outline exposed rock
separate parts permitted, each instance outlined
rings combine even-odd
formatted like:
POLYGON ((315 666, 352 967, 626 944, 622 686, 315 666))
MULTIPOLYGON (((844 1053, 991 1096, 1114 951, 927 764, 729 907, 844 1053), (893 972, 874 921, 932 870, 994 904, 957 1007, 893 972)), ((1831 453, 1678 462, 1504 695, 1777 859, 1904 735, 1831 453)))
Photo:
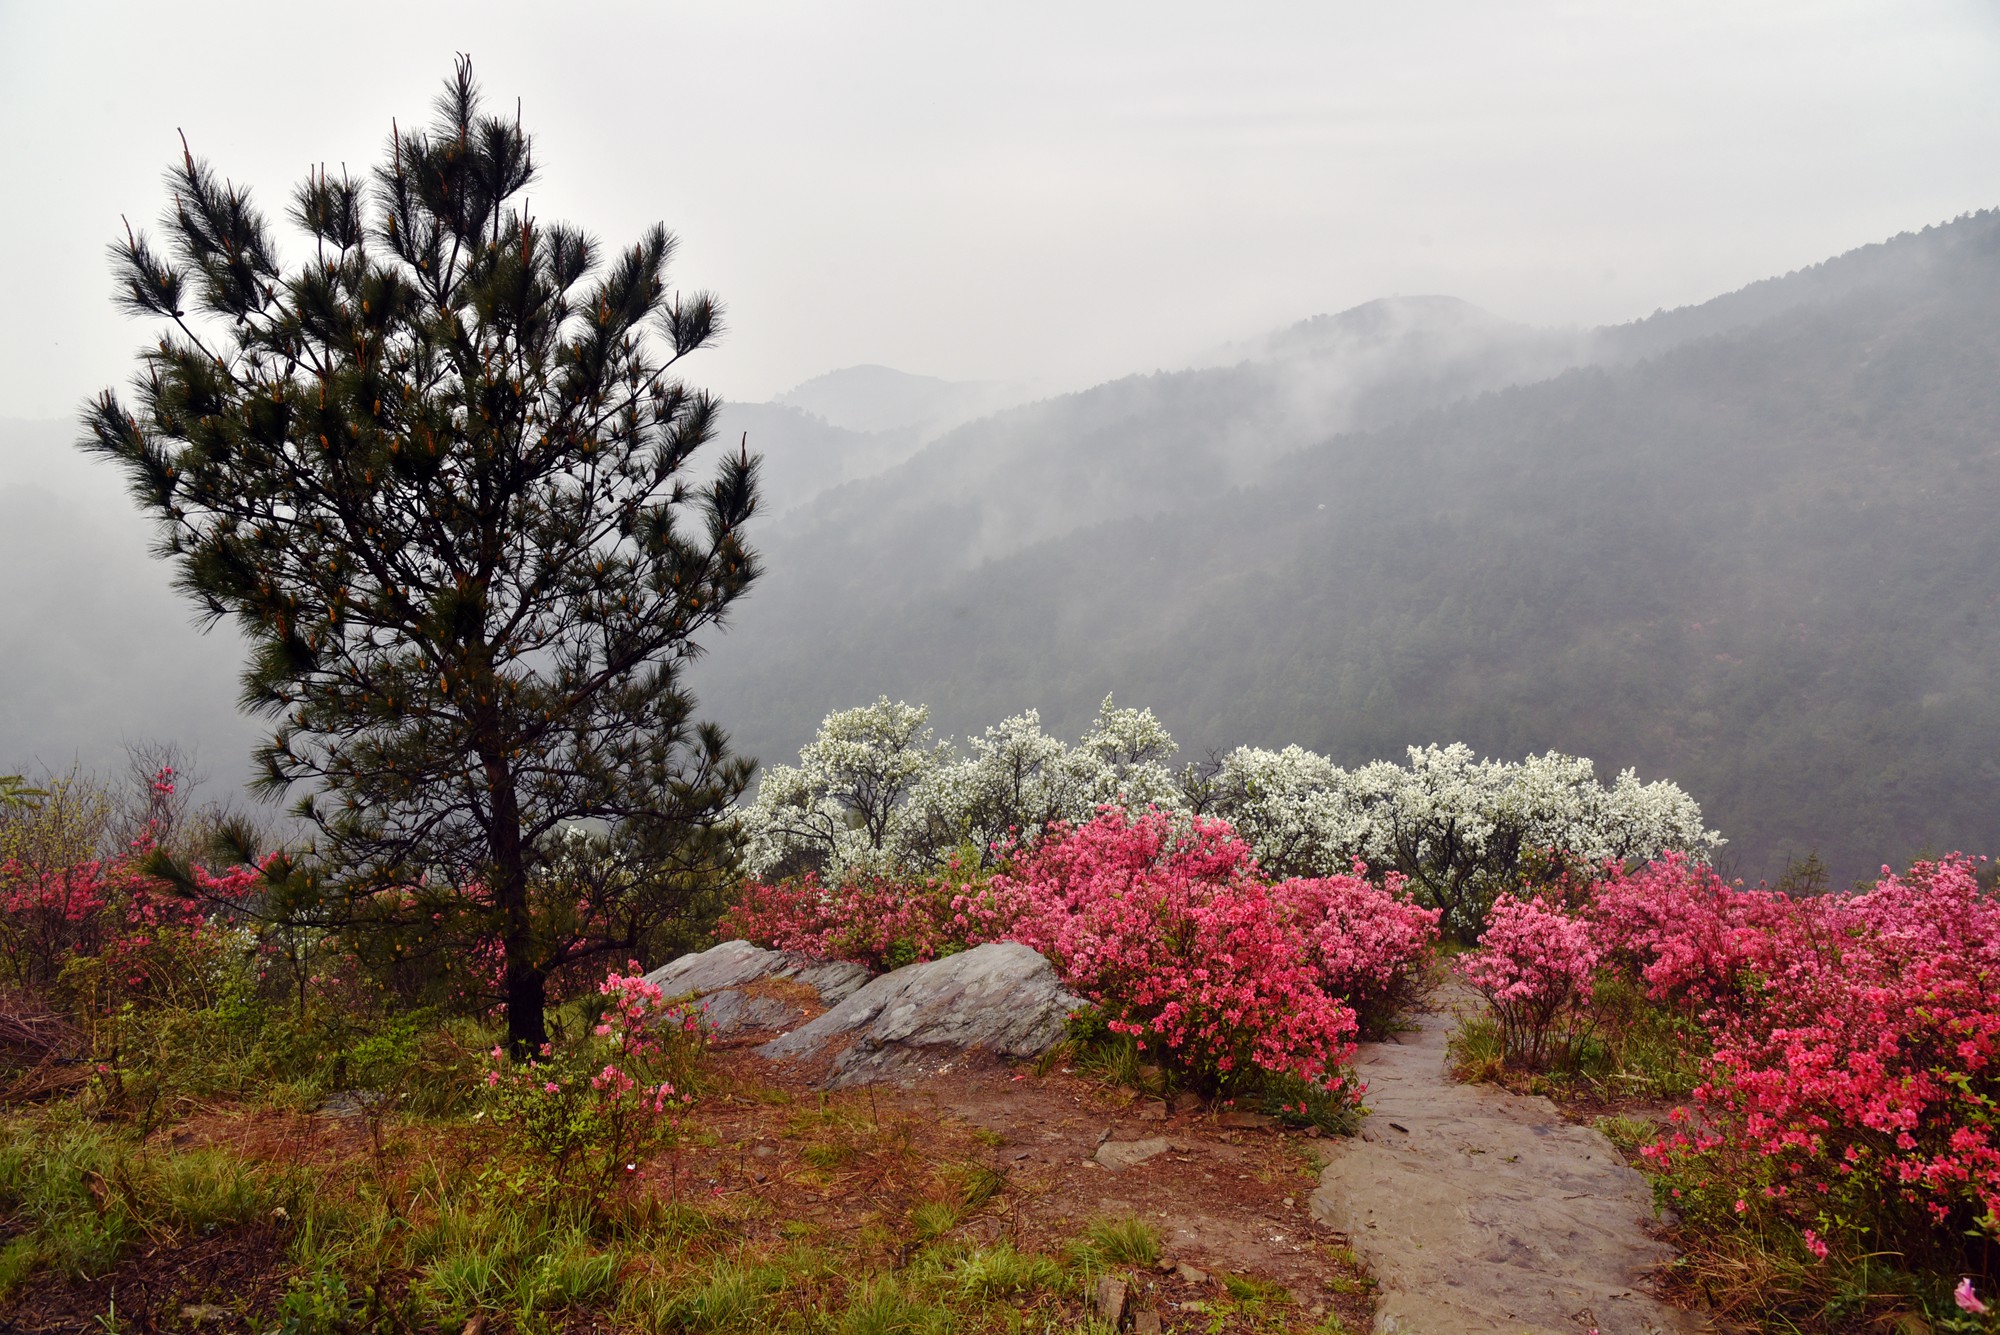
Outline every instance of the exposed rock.
POLYGON ((1099 1278, 1096 1286, 1093 1305, 1097 1319, 1117 1330, 1123 1322, 1129 1294, 1127 1282, 1110 1275, 1104 1275, 1099 1278))
POLYGON ((1363 1137, 1338 1144, 1308 1205, 1322 1223, 1348 1236, 1380 1282, 1377 1332, 1455 1332, 1459 1335, 1564 1335, 1592 1326, 1609 1335, 1679 1335, 1705 1328, 1697 1317, 1671 1308, 1645 1290, 1645 1275, 1673 1254, 1646 1232, 1654 1211, 1646 1183, 1598 1132, 1565 1122, 1553 1104, 1490 1087, 1455 1084, 1445 1072, 1445 1041, 1455 1017, 1430 1013, 1419 1031, 1396 1042, 1363 1045, 1356 1063, 1372 1110, 1363 1137))
POLYGON ((793 952, 764 949, 740 940, 725 942, 706 951, 682 956, 645 976, 671 997, 696 996, 702 1003, 709 1023, 719 1037, 728 1038, 750 1033, 782 1032, 802 1023, 816 1006, 834 1006, 862 988, 870 976, 862 966, 848 962, 819 960, 793 952))
POLYGON ((1134 1314, 1132 1325, 1133 1335, 1162 1335, 1162 1318, 1157 1310, 1147 1309, 1134 1314))
POLYGON ((768 1059, 832 1059, 821 1083, 829 1088, 901 1078, 944 1067, 971 1050, 1002 1057, 1025 1058, 1040 1055, 1063 1037, 1068 1014, 1085 1003, 1064 989, 1047 959, 1018 943, 996 943, 899 969, 870 981, 826 1013, 756 1050, 768 1059))
POLYGON ((1172 1147, 1166 1138, 1156 1137, 1132 1141, 1108 1140, 1100 1144, 1094 1156, 1097 1162, 1110 1169, 1118 1170, 1131 1167, 1164 1153, 1172 1147))
POLYGON ((347 1119, 363 1117, 383 1103, 385 1096, 379 1091, 360 1089, 347 1089, 335 1091, 326 1096, 314 1110, 316 1116, 335 1119, 347 1119))
POLYGON ((1189 1284, 1204 1285, 1208 1283, 1210 1278, 1207 1273, 1192 1265, 1182 1261, 1177 1268, 1178 1277, 1189 1284))

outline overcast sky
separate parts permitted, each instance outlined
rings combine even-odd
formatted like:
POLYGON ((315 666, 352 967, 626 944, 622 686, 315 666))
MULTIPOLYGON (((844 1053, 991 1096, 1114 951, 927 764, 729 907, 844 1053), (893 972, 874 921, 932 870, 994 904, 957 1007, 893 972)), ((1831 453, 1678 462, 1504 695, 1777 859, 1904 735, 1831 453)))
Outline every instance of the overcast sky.
POLYGON ((310 164, 372 164, 391 123, 422 120, 457 51, 469 51, 494 105, 521 103, 544 170, 533 208, 620 243, 657 218, 682 236, 679 281, 723 296, 733 332, 692 377, 735 398, 763 398, 828 369, 869 361, 951 378, 1035 379, 1057 388, 1182 362, 1219 343, 1381 295, 1441 292, 1532 323, 1613 322, 1688 303, 1892 234, 2000 202, 2000 4, 1963 2, 1672 3, 1136 4, 642 3, 55 4, 0 0, 0 308, 0 417, 63 417, 92 390, 124 379, 144 329, 112 310, 103 246, 121 226, 153 219, 178 129, 227 176, 253 184, 273 212, 310 164))

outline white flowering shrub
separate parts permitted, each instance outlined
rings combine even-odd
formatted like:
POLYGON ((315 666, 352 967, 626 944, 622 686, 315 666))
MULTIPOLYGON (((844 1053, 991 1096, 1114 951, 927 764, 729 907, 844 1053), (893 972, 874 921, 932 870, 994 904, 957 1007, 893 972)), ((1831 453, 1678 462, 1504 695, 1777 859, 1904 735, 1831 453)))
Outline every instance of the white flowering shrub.
POLYGON ((737 818, 746 837, 745 860, 751 875, 763 877, 853 869, 891 870, 901 860, 909 840, 908 796, 949 761, 950 744, 935 740, 928 725, 928 709, 882 698, 874 704, 827 715, 814 741, 802 749, 798 766, 774 766, 763 775, 755 800, 737 818))
POLYGON ((1525 857, 1550 851, 1579 862, 1646 860, 1674 851, 1704 862, 1722 839, 1703 827, 1698 804, 1669 782, 1643 783, 1628 769, 1607 788, 1598 781, 1591 760, 1551 752, 1512 763, 1480 759, 1464 744, 1410 748, 1404 766, 1381 760, 1349 772, 1297 746, 1278 752, 1242 748, 1221 760, 1207 807, 1243 833, 1268 871, 1291 875, 1330 875, 1357 859, 1404 874, 1419 901, 1443 911, 1445 929, 1467 939, 1476 934, 1494 895, 1518 874, 1525 857))
POLYGON ((1090 729, 1075 748, 1043 732, 1037 710, 1012 716, 968 741, 969 756, 931 736, 926 708, 887 701, 829 715, 797 764, 768 770, 753 802, 740 813, 749 874, 765 878, 815 871, 833 879, 852 871, 926 870, 941 866, 958 850, 985 861, 996 843, 1033 836, 1058 819, 1075 825, 1090 820, 1101 803, 1173 806, 1178 792, 1175 775, 1166 765, 1177 745, 1149 709, 1119 709, 1107 695, 1090 729))

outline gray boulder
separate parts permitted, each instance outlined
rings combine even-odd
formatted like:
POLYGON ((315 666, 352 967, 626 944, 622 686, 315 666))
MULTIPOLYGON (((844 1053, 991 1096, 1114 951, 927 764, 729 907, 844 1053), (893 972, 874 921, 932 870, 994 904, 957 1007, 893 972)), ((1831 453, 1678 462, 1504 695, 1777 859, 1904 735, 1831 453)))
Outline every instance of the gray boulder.
POLYGON ((670 998, 696 996, 718 1038, 728 1039, 751 1033, 782 1032, 799 1025, 814 1006, 834 1006, 861 989, 870 976, 862 966, 848 962, 819 960, 795 953, 764 949, 739 940, 681 957, 645 975, 670 998), (803 995, 802 988, 817 996, 803 995))
POLYGON ((764 1058, 808 1061, 831 1058, 821 1083, 830 1088, 916 1076, 948 1066, 970 1051, 981 1051, 1002 1057, 1028 1058, 1046 1051, 1063 1037, 1069 1013, 1087 1004, 1063 988, 1051 964, 1031 948, 1015 943, 987 944, 956 955, 899 969, 874 979, 819 1017, 756 1050, 764 1058))

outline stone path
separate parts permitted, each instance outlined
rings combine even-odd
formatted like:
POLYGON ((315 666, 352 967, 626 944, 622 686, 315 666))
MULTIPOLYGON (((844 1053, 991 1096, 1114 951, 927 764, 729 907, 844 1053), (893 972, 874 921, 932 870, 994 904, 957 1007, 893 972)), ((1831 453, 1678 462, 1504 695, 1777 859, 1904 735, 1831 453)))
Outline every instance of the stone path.
POLYGON ((1650 1189, 1599 1132, 1565 1122, 1549 1101, 1451 1081, 1445 1069, 1445 1040, 1457 1019, 1445 1010, 1424 1015, 1422 1029, 1395 1042, 1364 1045, 1356 1061, 1371 1111, 1360 1136, 1335 1146, 1310 1205, 1319 1220, 1347 1234, 1380 1283, 1375 1330, 1403 1335, 1577 1335, 1597 1328, 1604 1335, 1687 1335, 1710 1327, 1652 1297, 1643 1285, 1644 1270, 1671 1258, 1671 1251, 1644 1231, 1652 1213, 1650 1189))

